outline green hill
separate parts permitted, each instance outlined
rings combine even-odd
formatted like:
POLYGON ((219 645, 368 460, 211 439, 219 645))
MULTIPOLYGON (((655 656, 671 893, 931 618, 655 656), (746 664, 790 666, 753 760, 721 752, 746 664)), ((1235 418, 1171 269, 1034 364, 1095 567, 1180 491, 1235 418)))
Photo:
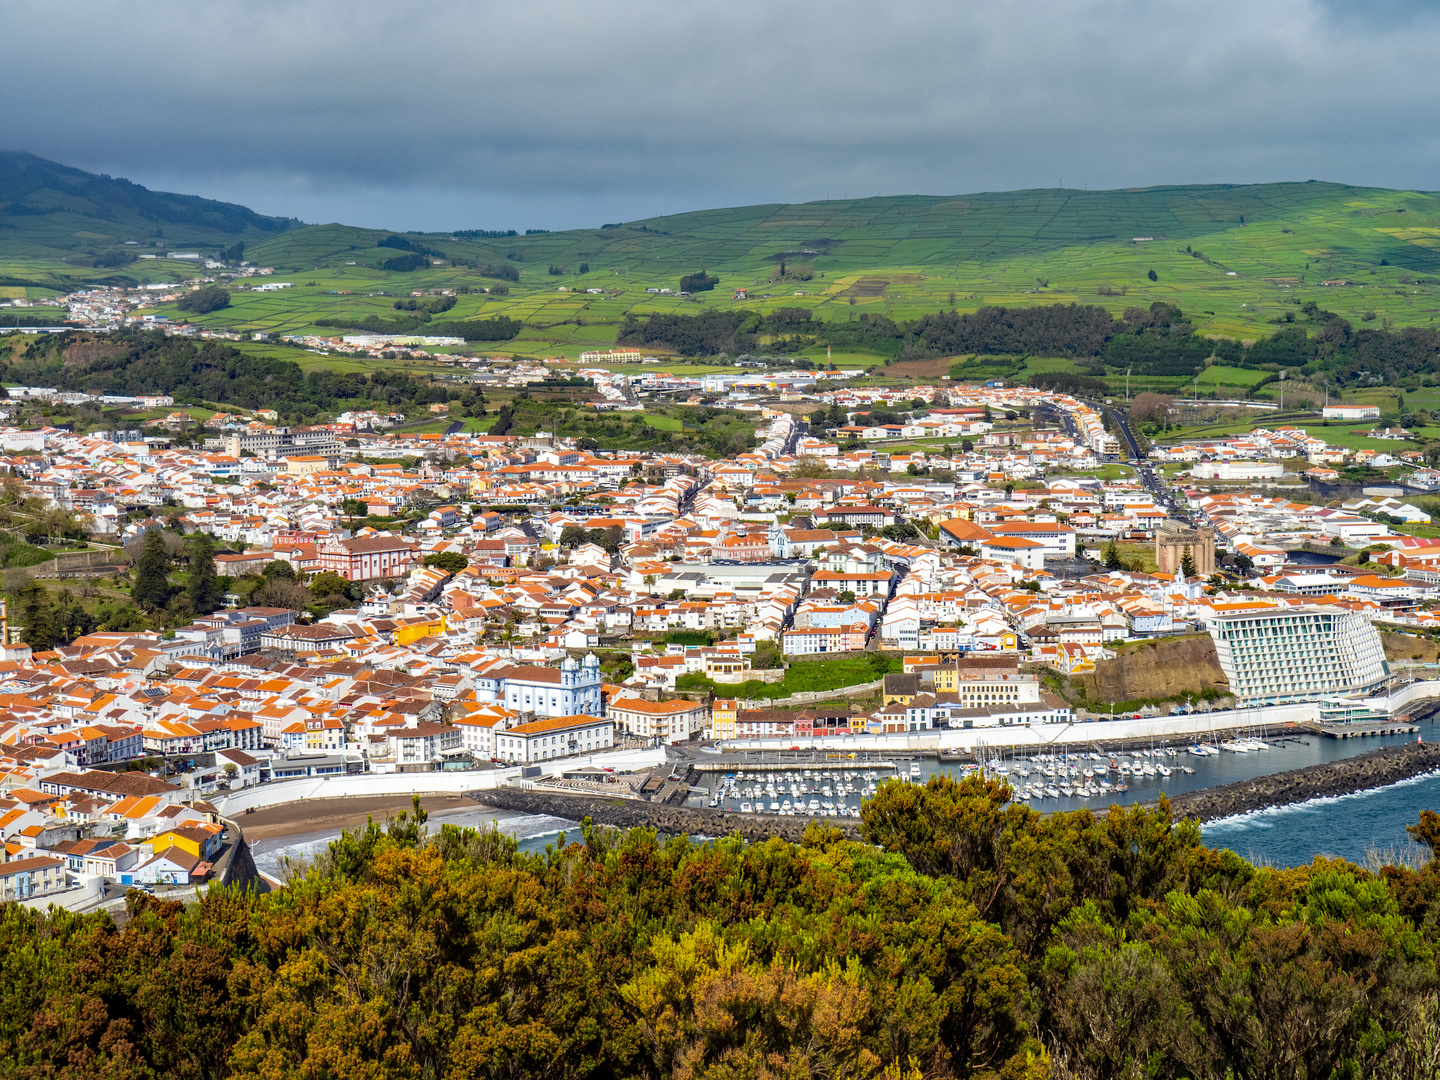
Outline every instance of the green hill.
POLYGON ((521 235, 391 233, 336 224, 306 225, 191 196, 166 194, 15 153, 0 154, 0 295, 41 294, 85 281, 179 281, 194 265, 166 264, 162 248, 211 250, 243 241, 246 258, 296 277, 296 288, 275 294, 236 293, 232 306, 196 321, 243 330, 297 331, 326 320, 394 317, 393 298, 440 287, 461 292, 452 319, 511 317, 527 323, 515 350, 563 356, 612 342, 623 316, 733 309, 763 312, 798 306, 828 323, 876 313, 900 321, 944 309, 1075 303, 1100 305, 1114 313, 1160 300, 1179 305, 1201 334, 1253 340, 1268 335, 1310 301, 1359 325, 1430 326, 1440 314, 1440 205, 1437 194, 1312 182, 1251 185, 1202 185, 1107 191, 1037 190, 957 196, 903 196, 707 210, 585 229, 521 235), (715 290, 688 298, 657 294, 703 268, 719 279, 715 290), (140 247, 163 258, 123 265, 140 247))
MULTIPOLYGON (((1424 271, 1439 268, 1440 200, 1435 195, 1311 182, 1240 186, 1218 185, 1089 192, 1048 189, 951 197, 905 196, 709 210, 630 222, 604 228, 495 238, 457 239, 443 233, 425 236, 423 241, 459 255, 499 259, 518 254, 524 262, 573 268, 584 260, 593 270, 643 267, 654 274, 681 274, 703 266, 716 270, 747 270, 785 260, 838 271, 893 267, 927 267, 1057 255, 1078 248, 1142 242, 1164 248, 1211 238, 1254 248, 1253 258, 1263 262, 1290 249, 1323 262, 1353 260, 1367 268, 1388 255, 1390 263, 1424 271)), ((294 229, 256 249, 257 255, 289 268, 312 268, 317 260, 336 259, 383 236, 383 232, 327 225, 294 229)))
MULTIPOLYGON (((1160 299, 1181 305, 1206 333, 1253 339, 1295 306, 1311 299, 1359 323, 1369 311, 1398 325, 1433 323, 1440 302, 1426 277, 1440 273, 1440 198, 1433 194, 1310 182, 1239 186, 1211 185, 1095 192, 1040 190, 952 197, 909 196, 702 211, 583 230, 501 237, 405 234, 449 259, 510 266, 521 275, 503 313, 556 323, 592 315, 595 322, 613 323, 618 311, 694 310, 693 303, 645 294, 645 287, 678 289, 680 276, 705 268, 722 279, 705 306, 728 307, 735 287, 750 293, 738 306, 766 309, 782 302, 810 308, 818 319, 849 319, 867 311, 904 319, 944 307, 970 311, 984 304, 1091 303, 1115 310, 1160 299), (603 288, 606 299, 556 298, 560 287, 603 288)), ((395 251, 373 247, 382 232, 327 225, 292 229, 256 245, 252 255, 287 272, 378 266, 395 251)))
POLYGON ((271 237, 301 224, 295 220, 262 216, 245 207, 192 196, 153 191, 128 181, 64 166, 24 152, 0 151, 0 277, 58 283, 110 276, 135 258, 137 250, 195 248, 209 251, 271 237))

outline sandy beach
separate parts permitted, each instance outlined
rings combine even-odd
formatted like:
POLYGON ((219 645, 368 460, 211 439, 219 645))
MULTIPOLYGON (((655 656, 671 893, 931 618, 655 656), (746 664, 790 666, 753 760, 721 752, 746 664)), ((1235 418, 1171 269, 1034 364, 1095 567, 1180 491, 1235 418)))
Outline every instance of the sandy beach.
MULTIPOLYGON (((370 816, 380 822, 412 807, 412 798, 409 794, 328 799, 312 799, 260 809, 250 814, 241 814, 236 817, 248 841, 273 839, 334 829, 346 829, 364 826, 370 816)), ((476 808, 479 804, 461 795, 430 795, 421 797, 421 805, 429 813, 476 808)))

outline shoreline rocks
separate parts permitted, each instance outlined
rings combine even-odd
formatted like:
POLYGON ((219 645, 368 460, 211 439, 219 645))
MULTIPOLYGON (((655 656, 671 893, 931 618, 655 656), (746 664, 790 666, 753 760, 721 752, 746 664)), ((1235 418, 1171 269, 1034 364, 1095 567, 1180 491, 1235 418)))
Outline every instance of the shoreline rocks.
POLYGON ((622 798, 607 799, 595 796, 534 789, 497 788, 473 793, 473 797, 482 805, 502 810, 558 817, 578 822, 587 817, 600 824, 623 828, 646 827, 668 835, 689 834, 720 838, 736 833, 753 842, 775 837, 798 843, 809 825, 814 824, 837 829, 849 839, 860 840, 858 822, 854 819, 794 817, 747 814, 701 808, 679 807, 622 798))
MULTIPOLYGON (((1192 818, 1202 823, 1276 807, 1301 803, 1314 799, 1346 795, 1382 787, 1440 769, 1440 743, 1409 743, 1385 748, 1332 762, 1264 776, 1173 796, 1170 802, 1175 819, 1192 818)), ((1153 800, 1142 804, 1152 807, 1157 804, 1153 800)))

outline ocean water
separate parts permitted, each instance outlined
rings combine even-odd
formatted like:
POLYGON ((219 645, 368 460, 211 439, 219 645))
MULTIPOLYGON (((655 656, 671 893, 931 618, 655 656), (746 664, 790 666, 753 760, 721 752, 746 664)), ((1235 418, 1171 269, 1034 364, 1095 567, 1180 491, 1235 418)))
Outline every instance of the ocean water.
POLYGON ((1431 773, 1392 785, 1350 795, 1315 800, 1219 820, 1203 826, 1203 840, 1212 847, 1227 849, 1254 862, 1283 867, 1306 865, 1317 856, 1339 857, 1363 864, 1368 849, 1403 849, 1411 846, 1405 827, 1416 822, 1423 809, 1440 810, 1440 773, 1431 773))

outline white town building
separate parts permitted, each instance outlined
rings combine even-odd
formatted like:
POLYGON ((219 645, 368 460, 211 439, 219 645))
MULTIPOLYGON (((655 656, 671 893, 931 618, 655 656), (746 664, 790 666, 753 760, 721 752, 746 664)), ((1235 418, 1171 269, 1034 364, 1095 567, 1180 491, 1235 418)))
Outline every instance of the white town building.
POLYGON ((1213 620, 1209 628, 1232 692, 1242 705, 1260 705, 1315 700, 1325 695, 1358 692, 1381 683, 1390 673, 1377 630, 1362 614, 1325 607, 1309 605, 1285 609, 1268 608, 1224 615, 1213 620))

